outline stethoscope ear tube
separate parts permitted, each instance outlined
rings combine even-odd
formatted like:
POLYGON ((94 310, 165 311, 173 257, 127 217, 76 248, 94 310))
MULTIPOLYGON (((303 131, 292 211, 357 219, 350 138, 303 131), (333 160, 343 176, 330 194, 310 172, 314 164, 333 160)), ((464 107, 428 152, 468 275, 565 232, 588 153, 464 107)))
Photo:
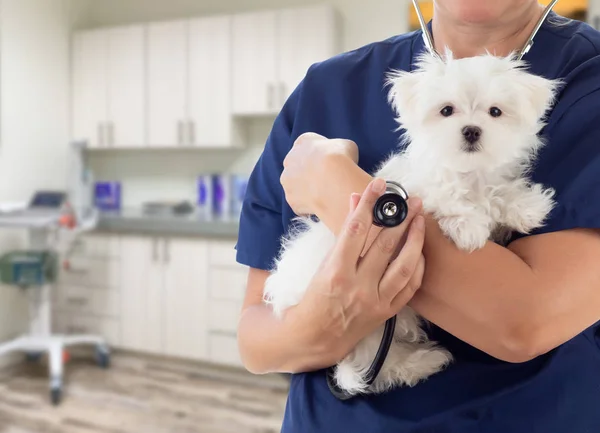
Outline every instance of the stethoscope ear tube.
MULTIPOLYGON (((408 214, 408 195, 405 189, 397 183, 388 181, 386 191, 378 200, 375 205, 373 211, 373 222, 376 226, 388 228, 398 226, 404 222, 408 214)), ((370 367, 365 376, 367 386, 371 386, 375 381, 381 370, 389 352, 394 336, 397 318, 394 316, 386 321, 381 342, 376 355, 370 367)), ((336 398, 342 401, 350 400, 353 396, 339 387, 334 379, 335 371, 334 366, 326 370, 326 378, 329 389, 336 398)))

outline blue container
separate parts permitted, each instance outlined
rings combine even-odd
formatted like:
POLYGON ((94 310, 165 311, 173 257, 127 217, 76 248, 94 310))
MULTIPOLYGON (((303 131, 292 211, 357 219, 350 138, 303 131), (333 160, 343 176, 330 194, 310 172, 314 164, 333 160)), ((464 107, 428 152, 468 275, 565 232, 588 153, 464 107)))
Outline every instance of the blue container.
POLYGON ((229 180, 229 176, 222 174, 215 175, 212 175, 212 215, 219 219, 228 219, 231 215, 231 185, 229 180))
POLYGON ((234 217, 239 217, 240 213, 241 213, 243 201, 246 193, 248 182, 248 177, 240 175, 234 175, 231 177, 232 193, 232 213, 234 217))
POLYGON ((212 175, 203 175, 198 177, 197 186, 197 203, 199 214, 204 218, 209 220, 212 216, 213 188, 212 175))
POLYGON ((98 209, 106 211, 113 211, 121 209, 121 182, 96 182, 95 185, 94 199, 95 205, 98 209))

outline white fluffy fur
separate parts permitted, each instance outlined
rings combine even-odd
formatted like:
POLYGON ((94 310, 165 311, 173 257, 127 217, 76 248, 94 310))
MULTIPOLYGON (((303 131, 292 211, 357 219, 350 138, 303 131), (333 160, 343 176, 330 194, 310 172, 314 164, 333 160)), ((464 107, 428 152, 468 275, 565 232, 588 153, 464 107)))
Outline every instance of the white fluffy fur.
MULTIPOLYGON (((542 143, 537 135, 543 125, 543 118, 553 101, 557 83, 528 73, 520 62, 488 55, 463 59, 453 59, 450 52, 443 60, 427 56, 421 57, 417 68, 412 73, 396 71, 389 75, 389 100, 397 115, 397 121, 406 131, 407 148, 386 160, 374 175, 401 183, 411 195, 422 198, 425 211, 434 215, 445 234, 462 250, 471 252, 484 246, 489 239, 501 242, 513 231, 527 233, 542 225, 554 205, 553 191, 528 181, 527 173, 542 143), (461 131, 466 126, 479 126, 482 130, 479 152, 466 152, 461 131), (454 108, 454 115, 443 117, 439 111, 448 104, 454 108), (499 107, 503 113, 500 117, 492 117, 489 112, 490 107, 499 107)), ((339 386, 351 393, 378 393, 400 385, 412 386, 442 369, 452 361, 452 354, 428 340, 419 317, 407 306, 398 313, 394 342, 380 374, 374 384, 367 390, 363 377, 372 362, 382 337, 383 327, 360 342, 353 352, 337 365, 335 377, 339 386)), ((265 300, 279 317, 289 307, 299 303, 327 253, 336 241, 334 235, 321 223, 304 219, 304 225, 285 240, 274 270, 265 285, 265 300)))

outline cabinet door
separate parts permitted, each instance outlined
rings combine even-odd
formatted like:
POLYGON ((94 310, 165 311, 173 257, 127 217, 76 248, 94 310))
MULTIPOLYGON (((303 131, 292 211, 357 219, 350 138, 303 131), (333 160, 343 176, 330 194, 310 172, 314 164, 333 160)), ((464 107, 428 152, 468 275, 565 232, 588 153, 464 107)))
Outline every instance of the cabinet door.
POLYGON ((184 128, 188 110, 186 105, 187 81, 187 38, 188 25, 187 21, 178 21, 174 22, 156 23, 148 25, 148 114, 149 145, 158 147, 183 145, 186 140, 184 128))
POLYGON ((231 76, 231 17, 213 17, 190 21, 189 46, 189 75, 190 115, 189 134, 191 144, 204 147, 211 146, 222 147, 231 145, 232 139, 231 76))
POLYGON ((163 316, 162 312, 164 304, 163 293, 164 277, 164 268, 161 262, 159 241, 155 238, 137 237, 123 237, 121 241, 121 266, 123 271, 121 275, 121 345, 125 348, 152 353, 161 353, 163 348, 163 316))
POLYGON ((310 66, 315 63, 328 59, 336 54, 337 48, 335 42, 337 41, 334 10, 328 6, 312 6, 312 7, 284 10, 279 12, 277 31, 277 37, 279 42, 278 53, 278 77, 277 100, 278 105, 280 109, 287 99, 302 80, 310 66))
POLYGON ((171 356, 182 357, 194 359, 207 359, 207 327, 208 323, 207 298, 208 246, 206 242, 195 240, 178 240, 172 239, 167 241, 165 264, 165 354, 171 356))
POLYGON ((108 31, 108 115, 109 119, 108 130, 108 142, 110 147, 137 147, 145 145, 145 31, 143 26, 131 26, 127 27, 114 28, 108 31))
POLYGON ((72 68, 73 86, 72 93, 73 97, 72 108, 72 136, 73 140, 87 141, 89 146, 94 148, 106 146, 107 96, 107 39, 105 31, 83 31, 75 34, 73 38, 73 49, 72 68))
POLYGON ((233 16, 232 40, 233 46, 233 114, 241 115, 271 114, 277 112, 276 89, 277 85, 276 74, 276 48, 277 44, 276 25, 277 12, 265 12, 242 14, 233 16))

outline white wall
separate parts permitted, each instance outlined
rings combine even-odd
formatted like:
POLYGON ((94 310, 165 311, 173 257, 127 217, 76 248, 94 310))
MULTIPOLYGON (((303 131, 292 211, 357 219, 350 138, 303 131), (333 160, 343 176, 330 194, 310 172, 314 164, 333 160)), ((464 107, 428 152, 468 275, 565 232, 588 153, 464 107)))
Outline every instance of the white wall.
MULTIPOLYGON (((26 200, 36 188, 66 188, 66 155, 68 142, 69 78, 69 33, 73 16, 71 12, 71 0, 1 0, 0 40, 0 102, 1 106, 0 127, 0 202, 26 200)), ((27 313, 23 295, 18 288, 0 287, 0 341, 22 330, 27 313)), ((0 252, 22 246, 22 233, 4 230, 0 235, 0 252)))
POLYGON ((588 5, 588 19, 589 23, 599 30, 600 30, 600 0, 589 0, 588 5))
MULTIPOLYGON (((146 200, 172 199, 185 199, 194 200, 194 181, 199 174, 216 170, 228 172, 248 173, 252 168, 263 146, 273 119, 266 118, 251 122, 248 126, 248 140, 251 144, 247 152, 189 152, 176 154, 165 152, 115 152, 96 154, 90 159, 90 164, 98 179, 102 180, 119 181, 123 183, 123 201, 125 207, 136 207, 146 200), (176 170, 167 168, 167 161, 176 166, 176 170)), ((77 28, 90 28, 142 22, 163 20, 224 13, 238 13, 244 11, 301 6, 323 2, 317 0, 134 0, 103 0, 90 3, 85 17, 77 22, 77 28)), ((344 29, 342 37, 343 45, 341 49, 345 51, 404 32, 407 28, 409 2, 405 0, 331 0, 339 13, 344 29)))
POLYGON ((405 0, 332 0, 328 1, 310 0, 103 0, 94 2, 90 11, 90 20, 86 25, 96 25, 100 26, 143 21, 168 19, 203 14, 231 13, 261 9, 308 5, 327 2, 334 5, 339 11, 346 25, 346 30, 344 40, 344 49, 349 50, 377 40, 383 39, 396 34, 405 32, 408 27, 408 21, 409 2, 405 0))

